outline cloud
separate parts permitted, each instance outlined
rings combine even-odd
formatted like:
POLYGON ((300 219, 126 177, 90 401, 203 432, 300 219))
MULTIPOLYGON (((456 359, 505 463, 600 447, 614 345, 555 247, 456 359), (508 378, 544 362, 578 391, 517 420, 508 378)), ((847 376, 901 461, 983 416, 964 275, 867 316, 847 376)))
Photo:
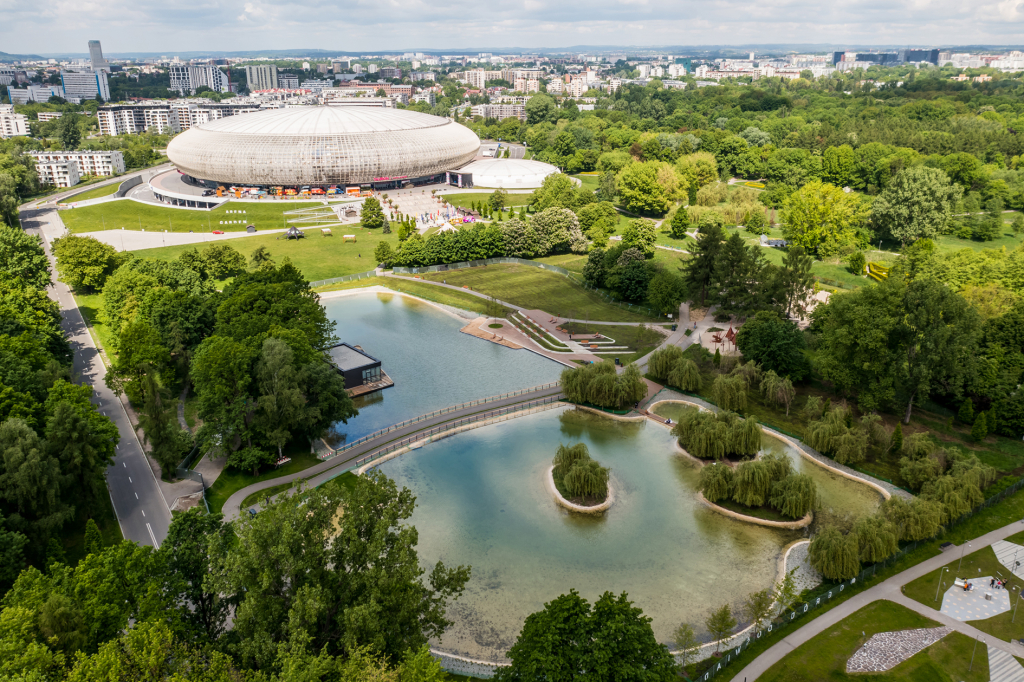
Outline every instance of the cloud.
POLYGON ((680 45, 794 43, 929 45, 933 46, 1017 42, 1024 33, 1024 4, 1019 0, 982 0, 970 4, 957 0, 856 0, 825 4, 808 0, 763 0, 757 3, 722 0, 712 3, 689 0, 492 0, 486 3, 464 0, 433 3, 417 0, 350 0, 342 7, 334 0, 280 0, 271 4, 262 0, 95 0, 0 0, 0 44, 7 53, 84 53, 89 39, 101 39, 106 53, 143 52, 228 51, 312 47, 353 54, 392 49, 431 49, 458 52, 467 47, 569 47, 582 33, 591 45, 680 45))

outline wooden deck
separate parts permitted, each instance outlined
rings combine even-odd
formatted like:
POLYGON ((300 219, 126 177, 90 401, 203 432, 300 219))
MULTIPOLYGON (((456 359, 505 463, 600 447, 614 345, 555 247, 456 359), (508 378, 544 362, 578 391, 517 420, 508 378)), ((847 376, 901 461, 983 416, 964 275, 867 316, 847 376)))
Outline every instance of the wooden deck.
POLYGON ((356 397, 377 391, 394 385, 394 381, 381 369, 381 381, 366 384, 346 390, 350 397, 356 397))

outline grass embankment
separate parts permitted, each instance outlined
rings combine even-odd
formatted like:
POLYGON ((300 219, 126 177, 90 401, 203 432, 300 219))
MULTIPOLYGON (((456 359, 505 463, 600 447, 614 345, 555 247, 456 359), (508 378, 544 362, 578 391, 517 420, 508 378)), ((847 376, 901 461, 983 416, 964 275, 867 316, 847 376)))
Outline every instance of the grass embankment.
POLYGON ((69 203, 83 201, 90 199, 105 197, 114 194, 118 189, 121 183, 115 182, 107 185, 99 187, 77 194, 70 196, 63 201, 69 203))
POLYGON ((608 354, 603 357, 612 358, 618 357, 623 364, 627 364, 646 355, 652 351, 664 341, 666 337, 652 329, 639 326, 610 325, 570 322, 563 325, 565 330, 574 334, 600 334, 606 338, 613 339, 615 343, 606 345, 627 346, 627 349, 618 349, 606 351, 602 351, 602 345, 598 344, 597 351, 608 354))
MULTIPOLYGON (((299 240, 279 238, 281 233, 250 236, 219 241, 237 250, 247 257, 259 246, 267 247, 273 260, 279 264, 287 257, 310 282, 374 270, 377 264, 373 257, 374 251, 379 242, 384 241, 397 248, 399 241, 396 233, 384 234, 379 230, 371 230, 355 226, 332 228, 333 236, 325 237, 321 235, 319 228, 302 228, 307 236, 299 240), (342 240, 342 234, 356 234, 356 242, 342 240)), ((194 248, 203 249, 208 243, 153 248, 133 252, 139 257, 163 260, 173 260, 185 251, 194 248)))
POLYGON ((292 460, 278 468, 272 466, 266 467, 255 477, 249 472, 241 471, 232 467, 226 467, 214 483, 207 491, 207 500, 211 513, 221 513, 224 504, 232 494, 251 484, 299 472, 317 464, 321 461, 313 454, 309 452, 308 444, 292 442, 285 450, 285 455, 292 460))
MULTIPOLYGON (((917 432, 926 432, 935 443, 943 447, 953 446, 974 454, 983 462, 994 467, 1003 475, 1018 475, 1024 465, 1024 442, 991 434, 979 443, 971 438, 969 426, 950 421, 951 413, 940 413, 943 408, 928 402, 926 406, 915 406, 909 425, 902 425, 904 437, 917 432)), ((816 376, 808 381, 795 385, 796 395, 787 416, 785 409, 766 402, 758 390, 750 390, 747 395, 747 408, 743 412, 743 416, 752 416, 761 422, 803 439, 808 421, 801 411, 809 396, 818 396, 823 400, 836 397, 816 376)), ((891 454, 883 455, 869 448, 867 459, 852 466, 856 469, 898 485, 904 485, 899 472, 899 455, 891 454)), ((714 381, 715 370, 708 360, 707 350, 694 344, 683 352, 686 356, 697 361, 701 369, 703 387, 697 394, 711 402, 710 388, 714 381)), ((879 413, 883 424, 892 430, 901 419, 894 414, 879 413)), ((861 416, 854 403, 850 405, 856 420, 861 416)), ((985 491, 988 496, 996 488, 990 487, 985 491)), ((994 486, 1006 485, 998 482, 994 486)))
POLYGON ((502 306, 501 311, 492 310, 493 306, 488 300, 469 293, 445 288, 404 277, 372 277, 320 287, 316 290, 320 293, 380 286, 386 287, 395 291, 410 294, 437 303, 454 307, 488 316, 503 317, 508 313, 502 306), (493 315, 494 311, 500 314, 493 315))
POLYGON ((895 603, 883 600, 870 604, 796 648, 759 678, 760 682, 818 682, 822 680, 866 680, 872 682, 907 682, 925 680, 944 681, 989 682, 987 647, 980 643, 974 653, 975 641, 959 633, 952 633, 884 673, 846 674, 846 662, 867 639, 877 633, 897 630, 938 627, 939 624, 895 603), (975 657, 971 666, 972 652, 975 657))
MULTIPOLYGON (((241 502, 240 509, 243 510, 250 508, 258 503, 266 496, 273 497, 297 485, 297 481, 273 486, 255 493, 249 495, 241 502)), ((353 472, 349 471, 329 481, 339 484, 349 490, 354 488, 357 477, 353 472)))
POLYGON ((181 232, 242 231, 250 224, 255 225, 257 229, 281 229, 286 227, 284 212, 290 210, 320 206, 320 203, 300 202, 279 202, 257 203, 229 201, 217 208, 209 211, 173 208, 125 200, 61 211, 61 217, 70 232, 77 233, 116 229, 181 232), (238 221, 221 225, 223 221, 238 221))
POLYGON ((656 320, 650 316, 622 308, 605 300, 600 294, 583 288, 565 276, 533 267, 510 264, 498 264, 484 267, 472 268, 423 275, 424 279, 439 281, 445 280, 450 284, 469 287, 476 291, 527 309, 539 309, 558 316, 620 322, 643 322, 656 320))
MULTIPOLYGON (((962 563, 959 556, 943 567, 906 584, 903 590, 907 596, 930 608, 937 610, 941 608, 943 595, 953 584, 954 579, 958 577, 975 582, 977 591, 990 591, 989 583, 981 584, 977 582, 977 577, 988 576, 1006 580, 1010 593, 1011 608, 1014 604, 1017 593, 1013 588, 1024 589, 1024 583, 999 562, 992 548, 986 547, 963 557, 962 563)), ((1010 623, 1014 619, 1012 610, 988 619, 968 621, 970 625, 1006 642, 1024 637, 1024 614, 1020 614, 1022 621, 1010 623)), ((1019 534, 1009 541, 1021 542, 1022 538, 1019 534)), ((1024 562, 1024 549, 1018 559, 1024 562)))
POLYGON ((88 294, 76 294, 74 296, 76 303, 88 326, 94 342, 99 348, 101 352, 108 352, 107 349, 111 348, 112 336, 110 329, 103 320, 101 315, 102 309, 102 293, 88 294))
MULTIPOLYGON (((473 203, 488 203, 492 193, 479 192, 481 193, 445 193, 441 195, 452 205, 469 209, 473 203)), ((507 193, 506 198, 505 205, 518 207, 530 204, 533 198, 532 193, 521 194, 511 193, 507 193)))

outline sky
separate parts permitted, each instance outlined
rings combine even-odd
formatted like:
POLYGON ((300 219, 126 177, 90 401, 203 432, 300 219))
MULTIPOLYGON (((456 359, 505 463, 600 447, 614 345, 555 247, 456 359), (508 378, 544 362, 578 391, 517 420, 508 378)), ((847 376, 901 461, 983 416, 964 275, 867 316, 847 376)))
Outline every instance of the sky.
POLYGON ((385 50, 539 47, 557 48, 578 45, 727 45, 797 43, 868 45, 915 45, 1016 44, 1024 42, 1024 0, 843 0, 835 3, 816 0, 761 0, 757 2, 677 0, 419 0, 276 0, 0 0, 0 51, 11 53, 86 53, 88 39, 100 39, 105 53, 145 52, 228 51, 317 48, 350 55, 385 50))

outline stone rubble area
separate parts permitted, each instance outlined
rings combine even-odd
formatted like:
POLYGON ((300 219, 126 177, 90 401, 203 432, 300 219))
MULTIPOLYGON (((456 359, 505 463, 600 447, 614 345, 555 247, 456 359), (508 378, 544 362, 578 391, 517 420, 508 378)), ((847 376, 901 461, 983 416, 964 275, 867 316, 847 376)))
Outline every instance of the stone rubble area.
POLYGON ((846 673, 881 672, 889 670, 941 639, 953 630, 948 627, 941 627, 904 630, 879 633, 874 635, 847 661, 846 673))

